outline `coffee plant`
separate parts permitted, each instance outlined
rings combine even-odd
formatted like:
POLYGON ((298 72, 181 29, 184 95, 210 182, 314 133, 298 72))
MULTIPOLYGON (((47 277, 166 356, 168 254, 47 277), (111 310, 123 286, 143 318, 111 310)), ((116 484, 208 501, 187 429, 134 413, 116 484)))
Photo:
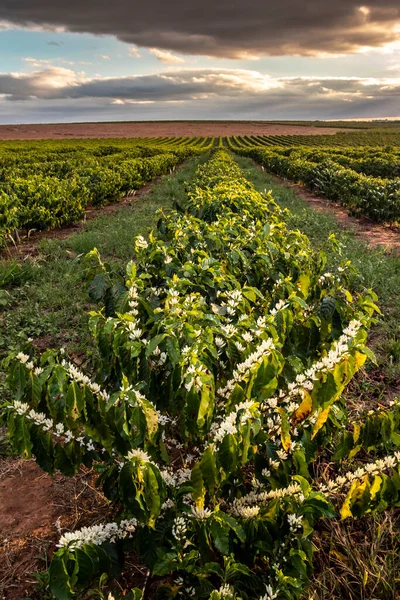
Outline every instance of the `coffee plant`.
MULTIPOLYGON (((8 358, 8 383, 15 397, 3 409, 13 449, 25 457, 33 456, 44 471, 72 476, 84 465, 98 471, 98 484, 114 512, 113 521, 62 534, 50 568, 50 588, 57 600, 66 600, 93 585, 104 572, 115 574, 122 568, 124 553, 135 548, 157 586, 157 599, 292 600, 301 596, 312 573, 313 535, 319 520, 353 518, 400 504, 399 404, 395 403, 350 421, 342 392, 367 359, 375 360, 365 341, 377 310, 375 293, 352 294, 347 287, 352 267, 342 256, 333 236, 326 251, 336 255, 337 270, 327 271, 327 253, 313 250, 307 237, 286 227, 286 215, 268 194, 258 194, 226 151, 218 148, 188 187, 186 205, 159 217, 157 231, 135 240, 133 257, 122 278, 108 268, 95 250, 88 259, 97 272, 91 285, 91 295, 104 305, 90 313, 90 328, 98 348, 99 362, 95 375, 83 373, 62 351, 46 351, 38 360, 28 348, 8 358)), ((135 589, 133 598, 142 598, 142 591, 135 589)))

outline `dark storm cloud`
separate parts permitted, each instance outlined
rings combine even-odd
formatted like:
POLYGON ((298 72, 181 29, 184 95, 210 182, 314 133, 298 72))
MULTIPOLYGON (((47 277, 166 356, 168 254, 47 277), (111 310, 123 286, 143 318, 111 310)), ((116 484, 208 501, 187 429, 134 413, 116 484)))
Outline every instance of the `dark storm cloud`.
POLYGON ((271 55, 294 54, 312 55, 320 52, 335 53, 350 52, 364 46, 379 46, 399 39, 400 6, 399 0, 279 0, 240 0, 194 0, 184 3, 179 0, 148 0, 144 2, 135 2, 131 0, 116 0, 111 4, 97 0, 1 0, 0 7, 0 19, 21 26, 61 27, 70 31, 114 35, 124 42, 146 47, 167 49, 189 54, 235 57, 247 55, 271 55))

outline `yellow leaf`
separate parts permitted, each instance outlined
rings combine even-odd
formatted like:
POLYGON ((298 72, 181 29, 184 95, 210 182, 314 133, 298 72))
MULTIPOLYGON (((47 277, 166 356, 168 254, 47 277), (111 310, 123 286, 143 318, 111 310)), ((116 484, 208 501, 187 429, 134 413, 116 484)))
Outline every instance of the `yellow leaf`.
POLYGON ((346 300, 349 302, 353 302, 353 297, 349 291, 348 290, 344 290, 346 300))
POLYGON ((356 351, 354 356, 354 360, 355 368, 356 371, 363 366, 367 358, 367 355, 356 351))
POLYGON ((356 447, 352 449, 349 453, 348 458, 350 460, 362 449, 362 445, 357 445, 356 447))
POLYGON ((304 395, 303 400, 298 408, 293 415, 292 420, 295 425, 303 421, 312 410, 312 400, 311 396, 308 392, 304 390, 304 395))
POLYGON ((360 432, 360 427, 358 424, 354 423, 353 426, 353 439, 354 443, 358 443, 357 442, 359 438, 360 432))
POLYGON ((356 481, 354 481, 351 486, 348 492, 344 502, 340 510, 341 519, 343 520, 347 518, 352 516, 352 514, 350 506, 352 498, 353 493, 359 483, 356 481))
POLYGON ((378 475, 376 476, 375 477, 373 483, 370 489, 370 494, 371 500, 374 499, 374 498, 379 491, 380 490, 383 479, 378 475))
POLYGON ((313 439, 325 423, 328 417, 329 413, 331 409, 331 406, 328 406, 327 408, 320 413, 314 426, 312 437, 311 439, 313 439))

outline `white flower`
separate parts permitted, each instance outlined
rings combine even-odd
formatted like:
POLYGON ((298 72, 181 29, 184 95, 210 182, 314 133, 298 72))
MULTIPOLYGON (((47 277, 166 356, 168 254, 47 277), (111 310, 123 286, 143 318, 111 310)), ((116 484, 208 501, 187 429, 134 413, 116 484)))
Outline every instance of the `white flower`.
POLYGON ((226 345, 225 340, 224 342, 223 338, 217 336, 215 339, 215 343, 217 347, 221 349, 222 348, 226 345))
POLYGON ((284 451, 282 450, 278 450, 277 453, 278 457, 282 460, 286 460, 288 458, 288 454, 284 451))
POLYGON ((290 530, 293 531, 301 527, 303 519, 301 516, 296 516, 296 514, 289 514, 287 515, 289 526, 290 524, 290 530))
POLYGON ((199 508, 195 507, 191 507, 191 510, 194 517, 199 520, 203 520, 208 518, 209 517, 213 514, 211 510, 209 509, 199 508))
POLYGON ((147 453, 140 449, 133 449, 128 452, 126 459, 134 461, 151 462, 151 459, 147 453))
POLYGON ((27 355, 21 352, 19 352, 16 356, 16 357, 22 364, 26 364, 29 360, 31 358, 27 355))
POLYGON ((184 518, 180 516, 179 516, 175 518, 174 523, 172 527, 172 533, 174 537, 181 540, 185 538, 185 535, 187 530, 187 526, 186 522, 184 518))
POLYGON ((90 544, 100 545, 107 541, 115 542, 119 539, 123 539, 127 537, 131 537, 136 528, 137 523, 136 519, 122 520, 119 524, 113 523, 94 525, 90 527, 84 527, 80 530, 66 533, 61 537, 57 546, 60 547, 68 547, 72 550, 82 547, 83 545, 90 544))
POLYGON ((259 506, 249 507, 250 506, 246 507, 240 507, 238 510, 238 515, 246 519, 250 519, 255 517, 259 514, 260 508, 259 506))
POLYGON ((277 597, 277 592, 274 592, 273 588, 269 585, 266 585, 266 593, 258 600, 275 600, 277 597))
POLYGON ((219 594, 221 598, 229 598, 233 599, 234 597, 234 592, 233 588, 229 585, 227 584, 223 584, 218 591, 218 595, 219 594))
POLYGON ((137 237, 135 241, 135 247, 140 249, 144 249, 148 247, 148 243, 144 238, 144 237, 140 235, 140 236, 137 237))

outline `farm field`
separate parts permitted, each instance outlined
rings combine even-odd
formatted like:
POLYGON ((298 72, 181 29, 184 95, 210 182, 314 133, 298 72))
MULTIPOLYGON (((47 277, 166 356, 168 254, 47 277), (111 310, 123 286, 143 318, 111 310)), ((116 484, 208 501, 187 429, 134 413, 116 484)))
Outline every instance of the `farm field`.
POLYGON ((73 138, 124 138, 170 136, 171 137, 222 136, 226 137, 236 135, 286 135, 290 134, 333 135, 337 131, 341 131, 340 127, 318 128, 296 124, 281 124, 245 121, 189 121, 153 122, 144 122, 83 123, 61 124, 9 125, 0 125, 0 140, 58 139, 73 138))
POLYGON ((3 253, 0 263, 0 350, 4 371, 1 381, 4 434, 0 439, 0 591, 7 600, 90 598, 249 600, 397 599, 400 593, 399 525, 400 487, 400 256, 391 247, 373 248, 338 226, 333 217, 315 212, 273 174, 304 184, 328 200, 341 202, 352 213, 397 229, 400 218, 400 135, 394 131, 326 132, 318 128, 315 147, 300 125, 286 135, 237 123, 237 131, 198 133, 175 129, 176 138, 161 127, 157 137, 143 130, 139 139, 118 140, 115 125, 112 139, 6 142, 0 144, 0 231, 3 253), (98 218, 83 223, 81 231, 64 239, 51 238, 52 230, 82 220, 88 207, 100 207, 98 218), (32 230, 51 231, 27 251, 32 230), (33 511, 12 499, 27 493, 33 511), (146 192, 137 192, 152 181, 146 192))
POLYGON ((339 135, 340 144, 308 146, 309 137, 297 136, 279 140, 279 145, 274 145, 275 140, 271 138, 232 138, 227 141, 232 150, 251 157, 269 171, 295 182, 301 182, 309 189, 330 200, 338 202, 350 209, 350 215, 365 216, 374 221, 397 225, 400 219, 400 139, 397 134, 373 133, 359 135, 355 134, 351 135, 348 141, 353 141, 354 145, 344 145, 344 136, 339 135), (361 145, 363 135, 367 138, 370 145, 361 145), (386 145, 376 145, 381 137, 386 145))

